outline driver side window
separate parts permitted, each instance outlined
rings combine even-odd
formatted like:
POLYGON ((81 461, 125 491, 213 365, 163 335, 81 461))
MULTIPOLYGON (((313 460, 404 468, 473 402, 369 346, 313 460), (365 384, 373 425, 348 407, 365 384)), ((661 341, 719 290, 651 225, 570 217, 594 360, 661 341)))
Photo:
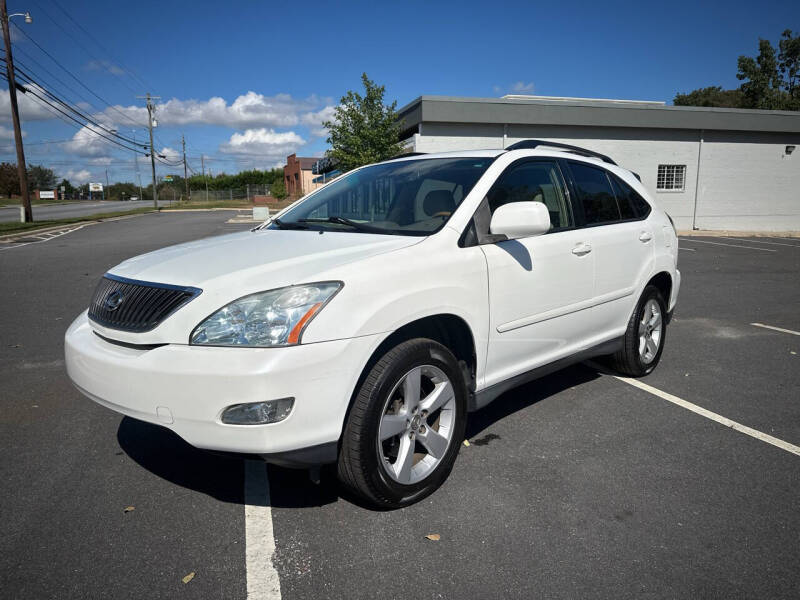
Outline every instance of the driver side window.
POLYGON ((514 165, 505 171, 495 183, 488 194, 489 209, 492 213, 500 206, 508 203, 529 201, 540 202, 546 206, 550 215, 552 227, 551 231, 572 227, 574 223, 564 191, 563 181, 556 163, 545 161, 531 161, 514 165))

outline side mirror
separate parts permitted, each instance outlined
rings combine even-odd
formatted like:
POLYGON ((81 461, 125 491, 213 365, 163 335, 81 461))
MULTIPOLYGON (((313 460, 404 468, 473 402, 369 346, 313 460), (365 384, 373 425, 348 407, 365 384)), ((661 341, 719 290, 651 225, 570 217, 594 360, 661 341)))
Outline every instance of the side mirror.
POLYGON ((490 234, 505 234, 508 239, 515 239, 535 236, 543 234, 549 231, 551 227, 549 211, 543 203, 532 201, 524 201, 505 204, 497 208, 493 213, 490 224, 490 234))

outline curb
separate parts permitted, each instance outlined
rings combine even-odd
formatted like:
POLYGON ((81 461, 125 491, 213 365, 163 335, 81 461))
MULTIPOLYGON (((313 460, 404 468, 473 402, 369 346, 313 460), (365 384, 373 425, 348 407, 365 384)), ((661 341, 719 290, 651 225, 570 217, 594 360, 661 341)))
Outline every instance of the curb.
POLYGON ((777 237, 800 238, 800 231, 742 231, 738 230, 734 231, 726 230, 678 230, 677 235, 687 237, 697 236, 706 237, 777 237))
POLYGON ((52 232, 79 226, 84 226, 96 224, 104 222, 110 222, 137 217, 153 213, 144 213, 129 215, 125 215, 85 221, 77 221, 77 222, 38 228, 29 229, 9 234, 0 235, 0 244, 13 242, 19 238, 23 238, 39 234, 52 232))

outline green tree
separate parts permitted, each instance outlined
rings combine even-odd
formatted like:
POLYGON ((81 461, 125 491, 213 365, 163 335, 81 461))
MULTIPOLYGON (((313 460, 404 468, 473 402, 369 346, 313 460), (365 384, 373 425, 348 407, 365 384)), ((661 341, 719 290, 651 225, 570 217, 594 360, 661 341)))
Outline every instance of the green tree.
POLYGON ((53 170, 40 165, 29 165, 27 171, 28 186, 30 190, 51 190, 55 189, 57 179, 53 170))
POLYGON ((3 162, 4 163, 0 163, 0 194, 7 197, 20 194, 19 178, 17 166, 16 164, 3 162))
POLYGON ((788 96, 787 102, 789 110, 800 110, 800 34, 793 36, 791 30, 787 29, 782 34, 782 38, 779 42, 779 47, 778 64, 782 77, 782 86, 788 96))
POLYGON ((737 79, 742 81, 738 89, 726 90, 717 85, 698 89, 686 94, 677 94, 674 99, 674 104, 680 106, 706 106, 782 110, 800 110, 800 35, 795 35, 788 29, 782 33, 777 52, 769 40, 759 39, 759 49, 757 57, 739 56, 737 63, 737 79))
POLYGON ((739 56, 738 61, 738 68, 737 79, 743 82, 740 87, 743 97, 744 107, 762 109, 777 109, 781 107, 780 89, 781 79, 778 68, 778 64, 775 50, 769 40, 759 39, 759 53, 757 57, 739 56))
POLYGON ((59 192, 62 187, 64 188, 64 192, 67 196, 71 196, 75 191, 74 186, 65 178, 57 185, 59 192))
POLYGON ((742 95, 741 91, 737 89, 731 90, 725 90, 720 86, 712 86, 695 90, 687 94, 677 94, 674 99, 674 105, 679 106, 698 106, 717 107, 740 108, 742 105, 742 95))
POLYGON ((280 200, 281 200, 287 197, 287 194, 283 177, 276 180, 271 184, 270 191, 270 195, 271 195, 280 200))
POLYGON ((378 86, 363 73, 361 78, 364 89, 364 96, 352 90, 343 96, 332 120, 324 122, 323 126, 329 130, 327 141, 332 147, 327 154, 343 172, 363 165, 391 158, 402 152, 402 146, 399 142, 401 126, 396 117, 396 100, 390 105, 384 105, 385 86, 378 86))

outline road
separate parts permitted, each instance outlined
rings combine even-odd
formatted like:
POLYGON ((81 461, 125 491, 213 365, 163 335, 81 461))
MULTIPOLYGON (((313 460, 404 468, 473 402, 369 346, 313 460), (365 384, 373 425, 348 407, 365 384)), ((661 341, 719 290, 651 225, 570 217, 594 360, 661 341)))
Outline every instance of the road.
MULTIPOLYGON (((152 200, 144 201, 77 201, 61 204, 50 204, 34 205, 32 209, 35 220, 44 220, 63 219, 86 216, 101 213, 109 213, 130 210, 137 208, 154 206, 152 200)), ((19 220, 19 205, 9 207, 0 207, 0 222, 13 222, 19 220)), ((170 206, 170 201, 159 201, 160 206, 170 206)))
MULTIPOLYGON (((49 241, 14 247, 0 246, 4 291, 0 296, 0 371, 4 387, 0 402, 0 515, 0 587, 7 597, 64 598, 109 597, 186 598, 246 598, 247 581, 275 567, 281 591, 259 598, 332 598, 796 598, 800 583, 800 456, 616 378, 591 365, 576 366, 508 393, 469 418, 468 437, 449 479, 441 489, 417 505, 398 511, 376 512, 343 494, 328 471, 315 486, 304 472, 268 467, 268 485, 251 479, 251 463, 195 450, 165 429, 124 418, 85 399, 68 383, 63 364, 63 334, 70 321, 85 308, 97 281, 108 268, 128 257, 176 242, 247 228, 225 223, 226 214, 196 212, 145 216, 88 226, 49 241), (273 530, 275 553, 249 541, 247 531, 273 530), (256 485, 269 504, 260 512, 244 508, 256 485)), ((750 324, 755 322, 800 333, 800 241, 693 238, 680 241, 683 288, 660 367, 643 383, 797 447, 800 443, 800 336, 750 324)))

